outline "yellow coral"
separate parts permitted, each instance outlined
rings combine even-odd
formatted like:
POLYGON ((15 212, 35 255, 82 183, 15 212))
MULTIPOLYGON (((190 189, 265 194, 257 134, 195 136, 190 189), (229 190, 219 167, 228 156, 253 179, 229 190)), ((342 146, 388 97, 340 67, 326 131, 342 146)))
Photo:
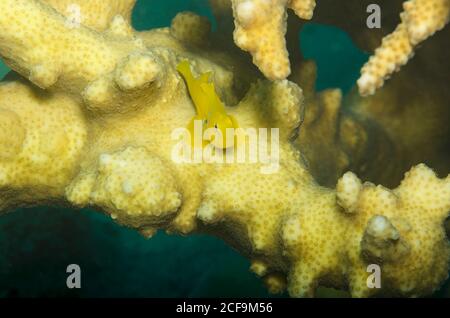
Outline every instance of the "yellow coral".
POLYGON ((130 24, 131 18, 131 13, 136 1, 137 0, 80 0, 76 1, 68 0, 43 0, 42 2, 48 3, 50 5, 59 12, 68 18, 73 20, 74 23, 82 23, 82 24, 97 30, 102 31, 106 30, 115 16, 119 15, 126 20, 128 24, 130 24))
POLYGON ((290 0, 288 6, 295 11, 296 15, 300 18, 310 20, 313 16, 313 12, 316 5, 316 0, 290 0))
POLYGON ((193 13, 189 12, 183 12, 178 14, 172 21, 171 28, 171 33, 174 37, 183 42, 187 45, 193 45, 198 46, 207 44, 208 37, 211 27, 210 23, 205 17, 201 17, 193 13))
POLYGON ((413 55, 415 47, 441 29, 450 21, 450 0, 409 0, 404 3, 404 11, 401 15, 401 22, 394 32, 384 38, 381 45, 367 63, 363 67, 361 71, 361 76, 357 82, 361 95, 370 95, 383 85, 385 80, 391 76, 394 72, 399 70, 401 66, 405 65, 413 55))
POLYGON ((236 28, 235 29, 234 38, 237 45, 244 50, 248 51, 252 54, 254 62, 268 79, 284 79, 291 73, 290 66, 284 35, 285 36, 287 25, 287 7, 292 8, 299 17, 310 20, 315 4, 314 0, 250 0, 232 0, 236 28))
MULTIPOLYGON (((342 96, 340 90, 329 90, 316 96, 310 79, 315 73, 312 64, 299 77, 299 82, 305 82, 305 95, 297 84, 286 80, 252 80, 243 98, 233 107, 224 107, 225 111, 235 117, 243 128, 279 128, 279 168, 275 173, 263 174, 260 169, 264 162, 218 163, 180 163, 172 159, 172 131, 185 126, 195 114, 194 105, 176 68, 181 61, 188 59, 196 73, 212 72, 218 95, 237 98, 239 90, 234 87, 240 70, 235 70, 236 62, 213 49, 201 54, 194 46, 204 46, 197 33, 183 29, 203 25, 198 17, 183 15, 174 20, 172 27, 137 33, 128 23, 129 10, 112 6, 125 15, 111 18, 109 11, 102 14, 99 25, 87 22, 76 28, 66 24, 67 19, 40 0, 2 0, 0 4, 0 54, 20 76, 12 76, 0 85, 0 128, 9 130, 9 139, 0 141, 0 211, 40 203, 67 203, 77 206, 93 206, 109 215, 119 223, 136 229, 148 237, 158 229, 185 234, 200 230, 222 237, 251 260, 253 271, 262 278, 272 292, 279 292, 287 288, 292 297, 312 296, 318 284, 347 289, 356 297, 393 293, 410 296, 425 295, 435 290, 447 275, 450 250, 442 224, 450 211, 450 177, 440 179, 426 166, 418 165, 407 173, 401 185, 393 190, 360 181, 357 176, 349 172, 339 179, 336 190, 319 186, 310 172, 301 152, 307 142, 295 146, 291 141, 297 137, 304 113, 306 126, 330 144, 339 132, 346 147, 360 152, 370 130, 355 117, 345 116, 342 126, 338 120, 342 96), (372 289, 367 286, 367 266, 376 263, 382 268, 382 290, 372 289), (329 123, 336 125, 328 135, 324 128, 329 123), (305 104, 314 106, 304 112, 305 104)), ((267 1, 257 9, 265 11, 272 4, 270 21, 276 25, 276 44, 283 44, 282 31, 286 4, 295 7, 299 15, 309 18, 312 2, 267 1)), ((281 67, 263 67, 275 77, 285 76, 288 69, 284 52, 278 50, 271 58, 280 60, 281 67)), ((251 25, 260 18, 245 10, 240 13, 242 22, 251 25)), ((74 4, 87 5, 83 0, 73 0, 74 4)), ((242 1, 234 1, 233 6, 243 5, 242 1)), ((330 153, 341 153, 337 146, 330 153)))
MULTIPOLYGON (((346 210, 356 212, 357 218, 356 223, 365 225, 359 228, 352 225, 353 237, 361 235, 363 240, 349 239, 347 248, 351 261, 362 265, 363 261, 382 264, 382 269, 386 274, 386 280, 382 282, 391 287, 393 283, 390 279, 395 279, 396 288, 400 293, 412 296, 417 296, 424 291, 429 293, 433 290, 426 291, 430 286, 447 277, 448 267, 444 265, 450 254, 450 246, 442 226, 450 208, 450 177, 443 179, 438 179, 432 170, 423 165, 418 165, 408 172, 399 187, 391 191, 379 186, 368 183, 358 187, 360 191, 353 191, 353 196, 341 202, 341 206, 346 210), (417 264, 426 265, 419 271, 417 264)), ((350 277, 350 286, 354 285, 352 295, 357 296, 366 296, 369 291, 366 284, 366 275, 355 271, 350 277)), ((345 197, 348 191, 355 187, 354 176, 345 175, 341 181, 341 185, 336 195, 345 197)))

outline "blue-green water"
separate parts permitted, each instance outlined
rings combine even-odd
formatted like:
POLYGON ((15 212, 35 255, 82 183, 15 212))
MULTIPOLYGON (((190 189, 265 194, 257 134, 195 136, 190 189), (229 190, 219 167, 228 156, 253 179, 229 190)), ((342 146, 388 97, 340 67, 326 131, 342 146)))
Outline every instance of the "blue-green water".
MULTIPOLYGON (((197 235, 184 237, 170 236, 160 233, 150 240, 144 239, 134 231, 119 226, 103 215, 86 210, 81 211, 44 207, 18 211, 0 217, 0 296, 55 296, 100 297, 116 296, 125 297, 169 297, 184 296, 197 297, 220 296, 269 296, 259 279, 248 270, 249 262, 216 238, 197 235), (80 264, 82 271, 82 289, 69 291, 66 286, 66 266, 72 263, 80 264)), ((335 28, 308 24, 300 36, 302 53, 307 58, 315 59, 318 64, 318 75, 317 88, 321 90, 330 87, 339 87, 346 91, 352 86, 367 56, 357 49, 345 33, 335 28)), ((133 17, 134 26, 140 30, 169 25, 172 18, 180 11, 189 10, 208 17, 214 22, 206 0, 172 0, 142 1, 137 4, 133 17)), ((7 68, 0 64, 0 77, 7 73, 7 68)))
POLYGON ((3 78, 5 74, 6 75, 7 74, 9 70, 7 66, 1 61, 0 62, 0 77, 3 78))

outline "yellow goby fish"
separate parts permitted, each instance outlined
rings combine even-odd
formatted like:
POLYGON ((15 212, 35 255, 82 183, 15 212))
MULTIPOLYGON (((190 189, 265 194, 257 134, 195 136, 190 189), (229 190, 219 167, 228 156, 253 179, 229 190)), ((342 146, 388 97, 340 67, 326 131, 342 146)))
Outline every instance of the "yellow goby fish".
POLYGON ((193 75, 189 62, 185 60, 177 65, 178 72, 183 76, 187 85, 189 93, 196 109, 196 114, 188 125, 188 127, 193 137, 194 129, 194 120, 201 120, 203 123, 203 131, 209 128, 219 129, 222 137, 222 142, 213 139, 211 142, 217 147, 225 149, 234 144, 226 140, 226 128, 238 128, 238 124, 235 118, 227 113, 224 105, 215 91, 214 83, 210 81, 211 72, 204 73, 197 78, 193 75))

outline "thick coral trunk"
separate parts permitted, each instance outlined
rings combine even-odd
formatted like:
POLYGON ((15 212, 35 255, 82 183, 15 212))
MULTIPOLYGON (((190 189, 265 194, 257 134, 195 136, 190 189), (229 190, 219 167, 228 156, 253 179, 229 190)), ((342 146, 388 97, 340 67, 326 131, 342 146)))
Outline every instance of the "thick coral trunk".
MULTIPOLYGON (((252 261, 252 270, 264 279, 271 291, 282 291, 286 286, 293 297, 312 296, 318 284, 349 289, 353 296, 360 297, 384 293, 417 296, 432 293, 447 276, 450 251, 443 224, 450 210, 450 177, 439 179, 432 170, 421 164, 414 167, 406 174, 401 184, 393 190, 362 181, 354 173, 345 173, 338 181, 336 190, 317 185, 300 151, 308 144, 319 149, 323 143, 314 144, 314 136, 318 135, 329 145, 340 136, 365 166, 391 159, 383 150, 372 159, 366 151, 373 135, 382 150, 388 148, 395 133, 382 127, 371 129, 377 123, 370 118, 359 119, 355 112, 342 115, 340 110, 342 94, 336 89, 316 95, 309 77, 314 77, 314 66, 304 68, 308 76, 299 75, 304 91, 297 85, 286 80, 245 80, 250 89, 235 107, 225 107, 224 111, 235 117, 242 129, 254 129, 259 139, 265 130, 278 129, 277 157, 254 162, 247 158, 242 162, 180 162, 174 158, 174 131, 185 128, 195 115, 195 110, 182 77, 175 71, 179 61, 189 60, 196 75, 210 70, 212 80, 220 92, 229 92, 242 70, 234 70, 239 63, 224 59, 214 50, 213 39, 202 39, 209 33, 199 30, 207 25, 202 19, 190 14, 179 15, 170 27, 138 34, 129 26, 124 18, 113 18, 109 30, 91 24, 72 28, 66 26, 67 19, 42 2, 34 0, 0 1, 0 53, 16 71, 29 79, 6 82, 0 86, 0 198, 0 210, 42 202, 69 203, 76 207, 93 206, 121 224, 134 228, 149 237, 158 229, 185 234, 201 231, 222 237, 252 261), (367 283, 369 264, 382 268, 382 289, 373 289, 367 283), (306 140, 294 145, 305 113, 306 140), (6 139, 5 129, 11 132, 11 138, 6 139)), ((321 158, 341 160, 331 171, 345 167, 347 155, 334 146, 321 158)), ((308 17, 313 2, 279 1, 293 7, 300 16, 308 17)))

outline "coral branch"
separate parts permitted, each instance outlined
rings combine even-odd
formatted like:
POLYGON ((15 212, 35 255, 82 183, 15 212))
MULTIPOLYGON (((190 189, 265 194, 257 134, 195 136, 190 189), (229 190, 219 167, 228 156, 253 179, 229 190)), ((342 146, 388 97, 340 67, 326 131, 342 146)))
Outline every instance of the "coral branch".
POLYGON ((393 73, 399 70, 401 66, 405 65, 413 55, 415 47, 441 29, 450 21, 450 0, 409 0, 404 3, 404 11, 401 15, 401 22, 394 32, 384 38, 381 45, 367 63, 361 70, 361 76, 357 83, 361 96, 370 95, 383 85, 385 80, 390 77, 393 73))
POLYGON ((133 37, 131 28, 121 16, 115 16, 110 25, 110 32, 101 34, 83 25, 74 26, 63 16, 59 14, 50 7, 35 0, 1 1, 0 8, 3 13, 0 18, 1 38, 0 52, 10 66, 36 85, 44 89, 50 88, 61 89, 83 98, 88 108, 92 110, 109 111, 108 107, 115 101, 114 111, 124 111, 124 101, 135 98, 148 98, 148 94, 141 93, 137 97, 134 91, 149 87, 154 82, 162 83, 162 65, 157 55, 147 51, 141 40, 133 37), (41 17, 36 19, 27 19, 28 15, 41 17), (129 30, 125 38, 123 30, 129 30), (28 23, 20 23, 26 19, 28 23))
POLYGON ((81 157, 87 141, 87 125, 77 103, 67 95, 58 93, 49 95, 37 90, 21 80, 3 82, 0 86, 0 141, 0 210, 8 210, 18 206, 34 204, 50 203, 64 194, 64 188, 77 173, 78 161, 81 157))
POLYGON ((314 9, 316 5, 316 1, 314 0, 290 0, 289 4, 288 5, 296 14, 300 18, 308 20, 312 18, 313 16, 314 9))
POLYGON ((254 62, 268 79, 285 79, 291 72, 288 52, 286 48, 285 36, 287 27, 287 8, 292 8, 298 16, 304 19, 311 19, 315 5, 315 0, 265 0, 261 1, 249 0, 232 0, 236 30, 235 28, 234 38, 237 45, 244 50, 248 51, 252 54, 254 62))
MULTIPOLYGON (((303 19, 311 19, 316 5, 314 0, 266 0, 262 1, 250 0, 232 0, 235 23, 234 39, 238 47, 251 53, 254 63, 268 79, 285 79, 291 72, 288 49, 287 51, 285 37, 287 26, 287 8, 293 9, 297 16, 303 19)), ((381 45, 367 63, 361 70, 361 76, 357 83, 362 96, 372 95, 395 72, 405 65, 412 56, 416 47, 439 30, 443 29, 450 19, 450 0, 409 0, 404 2, 404 10, 401 15, 401 22, 393 32, 384 38, 381 45)), ((339 15, 341 25, 354 35, 357 41, 367 47, 371 47, 375 41, 369 39, 377 38, 381 33, 376 30, 365 29, 360 18, 356 21, 360 25, 344 20, 339 15)), ((342 4, 331 1, 323 0, 324 6, 328 12, 323 12, 325 17, 319 17, 319 21, 336 22, 336 16, 329 6, 337 6, 346 12, 367 7, 369 2, 365 1, 359 4, 349 3, 342 4)), ((395 7, 396 3, 390 3, 382 6, 389 8, 395 7)), ((388 9, 384 9, 384 15, 388 9)))

